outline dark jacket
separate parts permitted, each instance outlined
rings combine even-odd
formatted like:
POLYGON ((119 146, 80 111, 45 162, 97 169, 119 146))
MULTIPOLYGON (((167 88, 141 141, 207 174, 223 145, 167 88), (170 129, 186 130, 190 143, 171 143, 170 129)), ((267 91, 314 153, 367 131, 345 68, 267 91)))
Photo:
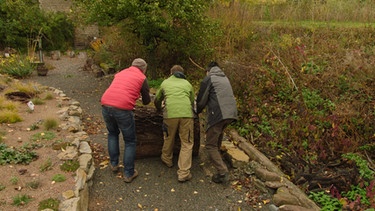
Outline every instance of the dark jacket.
POLYGON ((207 129, 219 122, 226 119, 238 120, 236 102, 231 85, 228 79, 222 70, 217 66, 213 66, 210 70, 208 74, 201 83, 196 102, 197 102, 197 113, 200 114, 207 105, 207 129))

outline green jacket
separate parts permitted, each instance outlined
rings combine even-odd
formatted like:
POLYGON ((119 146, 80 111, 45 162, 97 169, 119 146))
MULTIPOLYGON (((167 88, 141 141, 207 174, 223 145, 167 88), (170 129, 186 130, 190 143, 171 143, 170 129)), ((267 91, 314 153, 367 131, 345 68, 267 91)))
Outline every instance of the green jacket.
POLYGON ((167 79, 163 81, 158 90, 156 94, 154 102, 155 106, 159 111, 163 109, 163 118, 193 118, 194 114, 193 109, 195 97, 193 88, 191 84, 186 80, 184 75, 180 72, 176 72, 167 79))

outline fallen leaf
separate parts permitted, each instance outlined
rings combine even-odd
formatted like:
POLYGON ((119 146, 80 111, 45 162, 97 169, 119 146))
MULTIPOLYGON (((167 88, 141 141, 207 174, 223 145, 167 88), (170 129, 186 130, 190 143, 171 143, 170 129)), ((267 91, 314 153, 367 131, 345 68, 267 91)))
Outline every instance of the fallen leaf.
POLYGON ((137 204, 138 208, 142 209, 143 208, 141 204, 139 203, 137 204))
POLYGON ((103 166, 107 166, 109 164, 109 160, 104 160, 106 161, 103 161, 98 165, 103 166))

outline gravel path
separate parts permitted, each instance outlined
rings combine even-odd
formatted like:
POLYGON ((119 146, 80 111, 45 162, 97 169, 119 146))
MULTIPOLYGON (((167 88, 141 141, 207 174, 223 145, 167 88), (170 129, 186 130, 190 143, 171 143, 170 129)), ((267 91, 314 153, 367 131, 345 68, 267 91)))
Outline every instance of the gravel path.
MULTIPOLYGON (((160 211, 203 210, 256 210, 245 204, 245 193, 227 186, 212 183, 201 166, 202 157, 198 156, 193 159, 193 165, 192 169, 193 179, 185 183, 179 183, 177 180, 177 166, 170 168, 165 167, 161 162, 159 158, 154 158, 140 159, 136 160, 136 167, 139 173, 139 177, 131 183, 125 183, 110 172, 108 168, 103 169, 97 168, 90 189, 89 211, 114 210, 156 210, 160 211)), ((45 58, 46 64, 56 67, 48 72, 47 76, 37 76, 36 73, 26 80, 34 81, 44 85, 54 87, 60 89, 68 96, 80 102, 84 113, 91 116, 95 119, 101 119, 101 110, 99 101, 102 94, 111 82, 111 78, 95 78, 93 73, 81 70, 87 59, 83 56, 76 56, 74 59, 64 56, 59 60, 52 60, 45 58)), ((102 127, 97 135, 89 135, 92 142, 103 146, 106 154, 106 145, 105 128, 102 127)))

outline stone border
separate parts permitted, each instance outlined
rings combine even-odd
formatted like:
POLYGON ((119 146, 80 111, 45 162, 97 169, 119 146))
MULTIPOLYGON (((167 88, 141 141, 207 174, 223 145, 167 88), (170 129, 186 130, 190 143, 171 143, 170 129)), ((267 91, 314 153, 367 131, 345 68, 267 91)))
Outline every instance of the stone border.
MULTIPOLYGON (((227 153, 227 157, 230 163, 239 166, 239 162, 241 162, 252 170, 252 175, 255 186, 262 191, 267 192, 272 196, 272 201, 269 207, 271 210, 288 211, 297 211, 301 210, 308 211, 318 211, 321 209, 312 200, 308 198, 306 194, 295 185, 288 180, 288 176, 286 175, 264 155, 259 151, 247 140, 239 135, 236 130, 231 130, 230 133, 234 147, 246 153, 248 159, 239 160, 235 154, 227 153)), ((230 150, 226 151, 230 152, 230 150)))
POLYGON ((60 90, 50 87, 49 89, 57 95, 57 101, 62 103, 68 101, 69 101, 68 106, 64 107, 57 112, 59 119, 64 122, 58 126, 62 129, 72 133, 66 138, 71 141, 71 146, 67 147, 65 151, 64 151, 57 155, 60 160, 69 160, 78 159, 80 167, 76 171, 75 179, 76 183, 72 189, 62 193, 63 200, 60 202, 59 211, 88 211, 89 195, 89 188, 92 184, 92 180, 95 170, 91 148, 89 144, 89 137, 87 133, 83 131, 82 124, 82 110, 79 102, 68 97, 60 90))

